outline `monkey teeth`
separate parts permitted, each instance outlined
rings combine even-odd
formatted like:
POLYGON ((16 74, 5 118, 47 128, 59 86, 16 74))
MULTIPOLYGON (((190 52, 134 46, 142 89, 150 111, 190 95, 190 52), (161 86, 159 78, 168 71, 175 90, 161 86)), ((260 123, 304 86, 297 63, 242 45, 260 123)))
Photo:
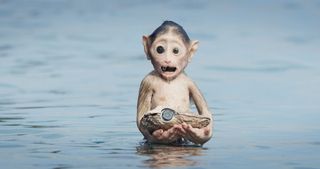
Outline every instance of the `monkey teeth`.
POLYGON ((165 72, 167 68, 168 67, 163 67, 162 65, 161 69, 164 73, 165 72))
POLYGON ((164 66, 162 66, 161 69, 163 72, 175 72, 176 71, 176 67, 164 66))

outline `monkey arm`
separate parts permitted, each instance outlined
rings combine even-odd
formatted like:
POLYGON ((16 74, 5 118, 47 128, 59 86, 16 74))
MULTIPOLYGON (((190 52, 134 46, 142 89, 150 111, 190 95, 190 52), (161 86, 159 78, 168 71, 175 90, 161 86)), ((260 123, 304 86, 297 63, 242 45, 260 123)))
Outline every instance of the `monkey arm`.
POLYGON ((191 81, 189 85, 189 94, 190 96, 193 100, 195 104, 198 111, 199 115, 202 115, 207 117, 212 118, 211 112, 209 110, 206 102, 203 96, 198 88, 195 83, 191 81))
POLYGON ((148 76, 141 82, 140 86, 138 99, 137 108, 137 113, 136 120, 137 126, 140 131, 144 136, 145 138, 149 140, 153 138, 152 137, 150 133, 145 129, 142 127, 140 123, 143 116, 146 112, 150 111, 151 107, 151 100, 153 91, 151 87, 151 83, 148 77, 148 76))
POLYGON ((190 125, 189 127, 185 126, 185 128, 189 133, 188 135, 192 137, 188 137, 190 140, 191 141, 198 144, 203 144, 209 140, 212 136, 212 129, 213 123, 212 114, 209 110, 206 102, 203 96, 198 88, 195 83, 191 81, 189 85, 189 93, 191 98, 193 99, 199 114, 204 116, 210 118, 210 122, 208 126, 204 128, 199 129, 193 128, 190 125))

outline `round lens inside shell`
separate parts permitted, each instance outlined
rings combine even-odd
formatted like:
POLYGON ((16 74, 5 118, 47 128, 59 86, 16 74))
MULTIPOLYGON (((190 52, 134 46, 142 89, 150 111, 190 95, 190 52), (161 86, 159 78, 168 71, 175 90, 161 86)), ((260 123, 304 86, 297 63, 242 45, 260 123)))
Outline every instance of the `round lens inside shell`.
POLYGON ((158 46, 156 49, 157 53, 161 54, 165 51, 164 50, 163 46, 158 46))
POLYGON ((171 109, 168 108, 164 108, 162 111, 162 119, 165 121, 169 121, 174 117, 175 111, 171 109))

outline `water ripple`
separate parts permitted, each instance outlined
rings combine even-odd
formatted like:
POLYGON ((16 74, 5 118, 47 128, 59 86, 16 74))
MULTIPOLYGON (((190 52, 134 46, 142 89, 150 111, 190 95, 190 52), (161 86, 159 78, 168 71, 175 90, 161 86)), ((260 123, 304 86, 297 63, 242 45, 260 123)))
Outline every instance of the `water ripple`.
POLYGON ((237 72, 235 73, 242 72, 255 72, 274 73, 278 73, 285 72, 293 70, 300 70, 307 69, 308 67, 303 65, 295 64, 284 64, 280 65, 266 65, 248 66, 220 66, 222 65, 209 66, 205 67, 210 70, 225 72, 237 72))
POLYGON ((21 117, 0 117, 0 122, 5 122, 13 120, 22 120, 26 118, 21 117))

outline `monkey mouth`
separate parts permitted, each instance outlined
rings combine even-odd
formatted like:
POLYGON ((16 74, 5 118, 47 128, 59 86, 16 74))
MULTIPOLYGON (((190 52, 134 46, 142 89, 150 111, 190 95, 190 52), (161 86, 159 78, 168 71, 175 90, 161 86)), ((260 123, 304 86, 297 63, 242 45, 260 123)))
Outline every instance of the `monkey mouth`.
POLYGON ((175 67, 165 66, 161 66, 161 70, 164 72, 175 72, 177 68, 175 67))

